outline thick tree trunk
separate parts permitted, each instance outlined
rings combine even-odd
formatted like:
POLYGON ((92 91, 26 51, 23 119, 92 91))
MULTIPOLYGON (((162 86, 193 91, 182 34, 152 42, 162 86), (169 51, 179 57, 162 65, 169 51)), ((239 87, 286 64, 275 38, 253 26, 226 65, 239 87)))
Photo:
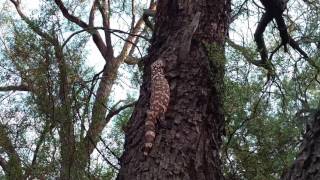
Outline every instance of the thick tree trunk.
POLYGON ((154 38, 148 57, 145 61, 144 76, 139 99, 127 128, 125 143, 125 151, 121 159, 121 168, 117 179, 122 180, 147 179, 189 179, 206 180, 223 179, 220 166, 219 150, 224 129, 224 116, 222 108, 224 65, 224 55, 223 46, 228 26, 230 9, 230 0, 182 1, 161 0, 158 4, 154 38), (149 106, 150 90, 150 64, 160 58, 165 59, 165 74, 170 86, 170 100, 167 112, 157 120, 156 135, 154 144, 148 156, 144 156, 142 151, 144 140, 146 112, 149 106))
POLYGON ((306 135, 303 140, 303 142, 300 148, 300 152, 297 157, 290 169, 286 172, 285 172, 283 177, 280 179, 287 180, 319 180, 320 178, 320 160, 319 162, 320 154, 320 110, 318 110, 318 111, 315 115, 313 123, 311 128, 307 131, 306 135))

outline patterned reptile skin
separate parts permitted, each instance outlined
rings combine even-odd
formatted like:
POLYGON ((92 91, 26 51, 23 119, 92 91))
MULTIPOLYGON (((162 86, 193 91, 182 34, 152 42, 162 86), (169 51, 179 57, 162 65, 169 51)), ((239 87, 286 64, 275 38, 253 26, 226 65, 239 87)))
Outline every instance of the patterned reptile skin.
POLYGON ((162 59, 160 59, 156 61, 151 65, 151 89, 150 106, 148 111, 147 112, 147 117, 145 123, 145 143, 143 151, 144 155, 148 155, 153 145, 155 138, 156 135, 155 128, 158 118, 166 112, 169 103, 170 95, 170 90, 168 82, 164 74, 164 63, 162 59))

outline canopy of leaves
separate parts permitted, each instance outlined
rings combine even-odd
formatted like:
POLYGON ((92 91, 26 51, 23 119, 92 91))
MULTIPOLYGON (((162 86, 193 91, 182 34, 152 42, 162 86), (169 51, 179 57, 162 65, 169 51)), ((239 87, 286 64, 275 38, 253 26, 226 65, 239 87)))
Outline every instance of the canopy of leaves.
POLYGON ((267 79, 267 72, 262 68, 258 68, 251 63, 259 58, 253 39, 253 33, 262 11, 259 5, 250 1, 234 1, 233 21, 230 28, 230 39, 227 44, 227 56, 229 61, 226 68, 225 86, 226 90, 225 101, 226 120, 228 124, 222 155, 225 167, 225 174, 230 179, 279 179, 281 175, 290 165, 294 159, 306 129, 313 117, 313 113, 319 106, 319 72, 318 68, 320 64, 319 53, 319 16, 320 4, 315 1, 303 1, 295 0, 288 3, 288 8, 284 15, 288 28, 289 34, 297 40, 302 48, 310 55, 310 60, 303 59, 299 54, 290 48, 288 53, 282 51, 272 52, 280 43, 280 37, 274 23, 269 24, 264 35, 269 52, 273 53, 272 63, 276 71, 274 79, 267 79))

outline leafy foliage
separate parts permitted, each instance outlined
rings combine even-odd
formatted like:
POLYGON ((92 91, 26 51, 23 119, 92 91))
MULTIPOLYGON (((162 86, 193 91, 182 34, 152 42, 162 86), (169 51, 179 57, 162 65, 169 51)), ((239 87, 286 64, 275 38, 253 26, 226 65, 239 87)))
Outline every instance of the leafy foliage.
MULTIPOLYGON (((242 48, 237 47, 229 43, 227 50, 227 57, 228 61, 225 80, 226 86, 225 104, 227 127, 227 134, 222 153, 226 178, 233 179, 279 179, 281 175, 289 167, 298 152, 301 141, 309 122, 313 118, 312 114, 319 106, 319 85, 317 65, 319 67, 318 49, 311 45, 318 42, 313 41, 303 44, 303 48, 308 50, 316 66, 311 61, 307 62, 294 52, 287 54, 283 52, 276 52, 273 57, 272 62, 276 70, 276 77, 267 81, 264 69, 258 69, 250 64, 253 60, 260 58, 251 52, 255 52, 255 47, 251 45, 252 40, 241 34, 246 34, 242 32, 238 35, 242 36, 241 44, 242 48)), ((305 20, 306 23, 299 23, 300 29, 305 28, 305 34, 303 34, 297 29, 290 29, 296 22, 300 22, 299 18, 305 18, 298 15, 304 12, 303 6, 314 10, 309 12, 312 14, 320 10, 297 1, 291 1, 288 10, 291 14, 288 18, 298 17, 295 21, 289 21, 288 25, 291 35, 306 37, 306 34, 310 33, 312 37, 319 36, 308 30, 319 26, 309 22, 314 21, 315 17, 310 18, 311 21, 305 20)), ((275 47, 278 42, 279 36, 276 29, 268 27, 267 31, 275 34, 267 34, 269 47, 271 49, 275 47)), ((234 4, 240 8, 237 15, 240 21, 243 17, 251 18, 249 14, 240 13, 253 5, 249 3, 241 5, 241 3, 234 4)), ((231 26, 231 32, 237 33, 231 26)), ((238 24, 237 19, 233 24, 238 24)))

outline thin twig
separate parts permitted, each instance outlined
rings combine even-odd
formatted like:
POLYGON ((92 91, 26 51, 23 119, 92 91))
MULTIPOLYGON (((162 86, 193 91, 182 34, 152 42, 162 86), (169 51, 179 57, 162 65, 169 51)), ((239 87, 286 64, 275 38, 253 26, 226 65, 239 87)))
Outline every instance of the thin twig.
MULTIPOLYGON (((72 37, 83 32, 90 32, 90 30, 105 30, 105 28, 103 27, 88 27, 90 28, 85 28, 81 30, 77 31, 73 33, 66 39, 62 45, 62 49, 68 42, 69 41, 70 41, 72 37)), ((117 33, 127 34, 127 35, 139 37, 144 39, 149 42, 151 40, 146 37, 141 35, 140 35, 129 33, 121 30, 115 29, 107 29, 108 32, 109 30, 109 32, 114 34, 117 33)))

